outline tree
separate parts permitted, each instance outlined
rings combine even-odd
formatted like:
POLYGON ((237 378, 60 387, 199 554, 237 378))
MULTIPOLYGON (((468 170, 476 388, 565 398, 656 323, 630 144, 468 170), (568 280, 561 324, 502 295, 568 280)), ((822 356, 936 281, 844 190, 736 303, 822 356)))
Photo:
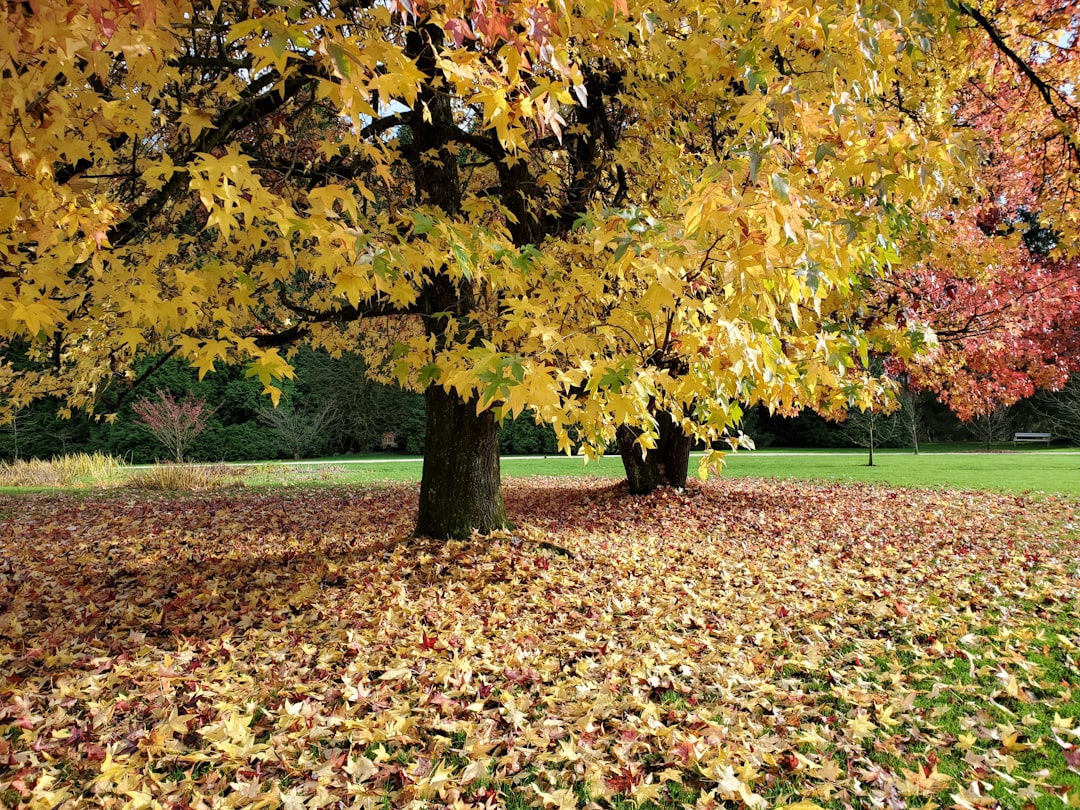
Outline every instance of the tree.
POLYGON ((910 269, 888 277, 878 290, 877 305, 898 316, 931 326, 939 341, 937 350, 903 363, 915 386, 937 393, 964 421, 992 413, 1040 390, 1057 390, 1080 365, 1080 265, 1076 260, 1080 153, 1080 104, 1076 98, 1078 28, 1075 15, 1061 4, 1037 0, 1001 6, 958 4, 962 16, 971 26, 971 58, 983 66, 957 87, 956 119, 974 133, 981 151, 977 193, 966 200, 961 198, 924 220, 910 269))
POLYGON ((1080 445, 1080 376, 1074 375, 1059 392, 1043 392, 1038 401, 1038 414, 1046 419, 1055 435, 1067 439, 1075 445, 1080 445))
POLYGON ((292 368, 280 349, 297 341, 336 353, 362 346, 372 363, 425 394, 427 432, 417 531, 445 538, 505 527, 496 442, 498 421, 531 410, 558 432, 563 450, 576 442, 593 457, 614 443, 647 460, 663 434, 735 443, 742 410, 758 402, 781 411, 869 406, 883 387, 855 370, 870 350, 904 353, 916 337, 890 320, 862 318, 851 297, 898 263, 901 241, 925 214, 966 193, 973 158, 955 116, 958 89, 992 62, 979 45, 1003 29, 950 1, 829 7, 766 0, 714 8, 688 0, 652 5, 626 0, 342 3, 128 0, 74 3, 9 4, 1 37, 0 127, 10 139, 0 164, 0 334, 31 342, 35 369, 0 368, 5 407, 15 410, 42 393, 65 391, 70 407, 93 407, 142 354, 168 349, 207 373, 221 360, 244 360, 275 402, 292 368))
POLYGON ((989 405, 979 410, 978 414, 970 419, 967 423, 968 430, 978 441, 982 442, 987 451, 992 451, 994 442, 1003 441, 1007 438, 1013 424, 1010 408, 1000 405, 989 405))
POLYGON ((299 410, 287 402, 282 402, 275 408, 263 408, 258 415, 259 421, 275 433, 283 447, 291 454, 293 459, 300 459, 319 445, 328 426, 335 418, 334 412, 327 406, 313 412, 299 410))
MULTIPOLYGON (((387 434, 409 440, 403 421, 417 395, 403 390, 395 384, 382 384, 375 380, 363 358, 355 352, 346 352, 335 358, 326 353, 301 348, 293 360, 296 375, 296 390, 293 395, 307 410, 328 412, 332 417, 325 426, 338 452, 364 452, 383 447, 383 439, 387 434)), ((419 432, 422 439, 422 425, 419 432)))
POLYGON ((158 390, 156 401, 141 396, 132 406, 134 412, 145 427, 172 455, 176 463, 184 463, 185 451, 193 440, 205 430, 213 411, 206 407, 205 399, 189 396, 179 401, 170 392, 158 390))
MULTIPOLYGON (((902 409, 900 387, 894 380, 890 380, 890 399, 880 404, 876 403, 856 409, 851 409, 844 415, 843 426, 845 435, 854 443, 869 450, 867 466, 874 466, 874 455, 875 449, 892 440, 903 427, 903 423, 897 411, 902 409)), ((870 367, 877 373, 883 373, 884 359, 877 357, 873 357, 868 359, 870 367)))
POLYGON ((894 274, 879 290, 878 303, 891 306, 913 320, 931 325, 937 341, 933 351, 912 357, 897 365, 916 389, 932 391, 966 422, 1031 396, 1035 391, 1059 389, 1080 364, 1080 265, 1074 260, 1049 258, 1057 244, 1031 219, 1005 220, 999 211, 992 220, 977 221, 972 214, 956 216, 939 242, 947 248, 940 256, 894 274))
POLYGON ((902 428, 903 424, 896 413, 887 413, 876 407, 872 406, 861 410, 854 410, 848 413, 844 422, 845 433, 855 444, 868 449, 867 466, 875 466, 874 455, 875 449, 892 440, 902 428))
POLYGON ((910 439, 912 450, 915 455, 919 455, 919 448, 920 434, 924 427, 924 393, 913 390, 906 381, 900 381, 900 388, 897 394, 898 408, 895 415, 901 426, 901 430, 907 434, 910 439))

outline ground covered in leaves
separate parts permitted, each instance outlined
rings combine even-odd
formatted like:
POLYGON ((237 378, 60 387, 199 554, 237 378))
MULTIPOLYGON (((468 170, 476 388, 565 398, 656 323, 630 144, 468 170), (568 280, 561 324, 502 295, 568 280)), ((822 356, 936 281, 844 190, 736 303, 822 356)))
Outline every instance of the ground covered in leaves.
POLYGON ((1080 577, 1076 561, 1080 508, 1074 500, 726 479, 633 500, 612 483, 538 479, 508 483, 506 499, 519 528, 505 536, 444 544, 410 539, 415 487, 153 497, 128 493, 0 498, 0 805, 11 807, 631 807, 1080 807, 1080 577))

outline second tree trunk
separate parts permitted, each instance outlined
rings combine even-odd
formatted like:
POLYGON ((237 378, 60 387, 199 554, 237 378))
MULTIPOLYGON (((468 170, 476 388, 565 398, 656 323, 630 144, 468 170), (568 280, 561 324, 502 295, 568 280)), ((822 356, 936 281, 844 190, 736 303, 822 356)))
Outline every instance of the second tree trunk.
POLYGON ((666 413, 658 414, 658 445, 643 456, 640 446, 635 443, 641 431, 625 425, 618 427, 617 442, 631 494, 646 494, 664 485, 680 488, 686 484, 692 439, 666 413))

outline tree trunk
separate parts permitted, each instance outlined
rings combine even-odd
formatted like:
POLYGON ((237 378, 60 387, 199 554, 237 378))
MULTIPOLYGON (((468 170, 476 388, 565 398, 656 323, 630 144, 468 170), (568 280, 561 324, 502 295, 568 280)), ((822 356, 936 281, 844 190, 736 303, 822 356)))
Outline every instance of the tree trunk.
POLYGON ((676 425, 670 415, 665 413, 660 415, 659 420, 660 443, 658 448, 661 452, 660 460, 662 477, 670 487, 684 488, 687 480, 689 460, 692 444, 692 438, 685 433, 680 426, 676 425))
POLYGON ((647 494, 664 485, 680 488, 685 486, 687 480, 689 459, 692 441, 672 419, 667 413, 658 415, 658 445, 642 457, 641 449, 635 442, 641 431, 624 425, 617 430, 617 444, 623 462, 630 494, 647 494))
POLYGON ((474 531, 486 534, 509 526, 501 489, 498 444, 498 425, 491 410, 477 415, 475 400, 464 402, 453 392, 446 392, 441 386, 432 385, 425 392, 426 418, 425 449, 416 535, 441 539, 466 538, 474 531))
POLYGON ((657 449, 649 450, 643 457, 641 449, 635 442, 641 431, 622 424, 616 434, 618 449, 623 463, 630 494, 639 495, 650 493, 661 485, 661 478, 657 449))
MULTIPOLYGON (((440 539, 468 537, 473 531, 488 533, 509 526, 501 490, 497 437, 498 426, 490 410, 477 416, 475 400, 464 402, 454 393, 449 393, 436 383, 425 390, 426 422, 424 460, 416 534, 440 539)), ((432 79, 422 83, 410 114, 411 143, 404 145, 413 173, 418 197, 451 218, 461 215, 462 184, 456 150, 451 149, 452 133, 457 131, 450 92, 435 80, 441 74, 438 64, 444 33, 442 27, 426 18, 407 32, 406 52, 416 60, 417 67, 432 79)), ((447 346, 446 326, 452 318, 457 321, 461 334, 474 333, 477 344, 485 335, 475 320, 476 305, 472 281, 467 278, 454 280, 448 266, 432 267, 432 275, 422 290, 417 307, 426 315, 424 326, 440 351, 447 346)))

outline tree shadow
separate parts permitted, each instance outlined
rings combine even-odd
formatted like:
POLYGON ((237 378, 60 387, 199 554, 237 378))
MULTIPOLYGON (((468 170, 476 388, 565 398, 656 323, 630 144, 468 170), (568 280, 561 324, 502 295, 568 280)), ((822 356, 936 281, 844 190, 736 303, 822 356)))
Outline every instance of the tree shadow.
MULTIPOLYGON (((305 637, 308 626, 332 624, 337 630, 364 629, 381 618, 362 614, 361 597, 395 589, 420 602, 462 581, 478 589, 516 579, 528 582, 528 562, 538 548, 509 532, 503 537, 447 542, 412 537, 418 491, 412 483, 360 490, 230 491, 171 497, 125 493, 70 497, 40 496, 0 497, 0 589, 0 652, 10 650, 9 679, 41 675, 54 659, 59 674, 74 660, 90 668, 94 661, 136 655, 145 643, 167 653, 184 647, 205 648, 223 638, 266 632, 305 637)), ((753 533, 778 514, 800 519, 806 495, 784 484, 731 479, 692 484, 684 490, 661 489, 647 496, 628 496, 625 483, 605 480, 524 479, 505 488, 510 518, 543 540, 571 525, 586 532, 594 525, 630 544, 640 532, 666 537, 678 515, 680 532, 703 537, 753 533)))

